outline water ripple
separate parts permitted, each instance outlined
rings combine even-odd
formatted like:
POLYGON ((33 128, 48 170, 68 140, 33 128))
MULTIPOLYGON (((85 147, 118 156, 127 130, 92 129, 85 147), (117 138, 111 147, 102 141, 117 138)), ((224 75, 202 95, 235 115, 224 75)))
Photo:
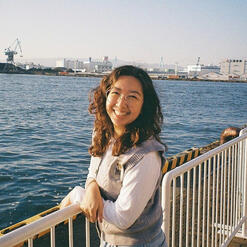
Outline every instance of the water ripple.
MULTIPOLYGON (((41 76, 11 75, 0 74, 0 184, 1 188, 0 195, 0 229, 17 222, 56 205, 75 185, 84 185, 87 174, 90 159, 88 151, 91 141, 91 136, 93 124, 93 117, 88 114, 88 92, 97 85, 100 79, 96 78, 51 77, 41 76)), ((169 149, 167 155, 169 156, 194 146, 203 146, 219 137, 221 130, 230 125, 241 126, 247 122, 247 113, 245 108, 247 104, 247 84, 170 81, 155 81, 154 83, 160 97, 165 120, 161 136, 162 140, 168 144, 169 149)))

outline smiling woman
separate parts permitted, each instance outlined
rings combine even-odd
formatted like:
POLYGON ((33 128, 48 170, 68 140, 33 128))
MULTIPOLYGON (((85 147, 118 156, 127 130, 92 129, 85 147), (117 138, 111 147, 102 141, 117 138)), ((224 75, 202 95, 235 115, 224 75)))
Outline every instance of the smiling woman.
POLYGON ((124 134, 126 125, 132 123, 139 115, 141 111, 143 102, 143 95, 142 88, 141 84, 139 80, 132 76, 121 76, 115 83, 112 89, 110 89, 107 97, 106 106, 107 113, 113 123, 114 129, 115 138, 119 137, 124 134))
MULTIPOLYGON (((160 201, 160 187, 162 164, 164 164, 164 156, 165 146, 161 143, 159 135, 163 118, 159 100, 154 88, 152 81, 146 72, 139 68, 132 66, 123 66, 115 69, 110 75, 103 78, 99 86, 94 90, 90 102, 89 111, 95 115, 94 131, 92 144, 89 150, 91 157, 89 172, 87 177, 85 194, 79 203, 82 210, 88 219, 92 222, 98 221, 101 232, 101 246, 133 246, 137 247, 146 246, 153 246, 162 247, 166 246, 165 235, 161 229, 162 219, 162 213, 160 201)), ((69 193, 61 203, 61 208, 73 203, 75 193, 69 193)))

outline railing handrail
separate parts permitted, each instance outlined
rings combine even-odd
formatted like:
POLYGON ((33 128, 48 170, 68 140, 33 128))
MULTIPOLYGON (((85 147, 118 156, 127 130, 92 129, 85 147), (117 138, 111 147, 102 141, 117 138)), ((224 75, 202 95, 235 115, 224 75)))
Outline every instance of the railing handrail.
MULTIPOLYGON (((201 165, 206 161, 210 160, 218 155, 219 155, 234 146, 237 145, 243 141, 246 143, 247 139, 247 133, 245 129, 240 136, 207 152, 196 158, 192 160, 187 162, 181 166, 174 169, 165 174, 162 180, 162 197, 163 219, 163 223, 162 228, 166 235, 169 244, 170 230, 171 230, 170 223, 171 216, 170 214, 171 208, 170 199, 172 196, 173 204, 175 199, 174 196, 176 197, 176 193, 173 187, 176 186, 175 182, 178 177, 180 182, 183 184, 184 178, 184 174, 191 171, 201 165)), ((241 224, 245 223, 247 215, 244 215, 240 222, 241 224)), ((183 199, 180 195, 180 210, 183 206, 183 199)), ((246 162, 247 158, 244 159, 242 166, 246 168, 246 162)), ((172 214, 172 223, 175 216, 173 211, 172 214)), ((180 192, 183 194, 183 189, 180 188, 180 192)), ((179 242, 179 246, 183 246, 181 242, 179 242)), ((201 204, 198 204, 198 211, 201 204)), ((193 181, 193 189, 195 184, 193 181)), ((201 174, 200 171, 201 171, 199 168, 199 174, 201 174)), ((198 215, 201 215, 199 211, 198 215)), ((199 191, 200 191, 200 184, 199 187, 199 191)), ((200 216, 198 216, 198 221, 199 219, 200 216)), ((196 193, 199 195, 199 192, 196 193)), ((235 234, 235 231, 232 233, 235 234)), ((245 154, 246 158, 247 154, 245 154)), ((186 187, 188 188, 188 184, 186 187)), ((193 196, 194 199, 194 193, 193 196)))
POLYGON ((242 128, 239 134, 239 136, 243 136, 242 135, 247 133, 247 127, 243 129, 242 128))
POLYGON ((70 218, 80 213, 81 213, 81 208, 80 210, 79 204, 73 204, 61 210, 59 210, 48 215, 40 219, 13 231, 1 237, 0 238, 0 246, 3 247, 8 247, 16 245, 19 243, 23 242, 30 238, 34 237, 36 234, 44 231, 70 218))
POLYGON ((236 143, 247 138, 247 133, 245 133, 240 136, 235 138, 234 139, 215 148, 197 157, 192 160, 187 162, 181 166, 175 168, 169 172, 164 175, 163 180, 167 180, 171 181, 172 179, 176 177, 180 174, 189 170, 201 163, 205 160, 210 158, 226 149, 236 143))

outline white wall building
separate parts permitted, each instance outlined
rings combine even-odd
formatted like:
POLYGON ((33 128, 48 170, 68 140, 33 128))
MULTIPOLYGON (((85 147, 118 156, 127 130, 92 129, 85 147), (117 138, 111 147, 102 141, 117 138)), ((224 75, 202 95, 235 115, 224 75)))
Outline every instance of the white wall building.
POLYGON ((92 72, 101 73, 109 71, 113 70, 112 69, 113 64, 109 61, 107 56, 106 55, 103 59, 103 61, 92 61, 92 60, 91 56, 88 61, 84 62, 84 67, 87 73, 88 72, 92 72))
POLYGON ((56 67, 60 67, 68 69, 79 70, 83 69, 84 68, 84 64, 83 61, 75 60, 71 60, 63 59, 61 60, 57 60, 56 63, 56 67))
POLYGON ((233 75, 241 77, 246 77, 247 71, 247 60, 243 59, 227 59, 221 62, 220 72, 223 74, 229 75, 233 75))
POLYGON ((202 65, 189 65, 187 66, 188 76, 192 77, 195 76, 200 76, 210 73, 216 73, 216 74, 220 72, 220 68, 219 66, 211 65, 206 65, 208 66, 202 65))
POLYGON ((57 68, 60 67, 62 68, 65 67, 65 59, 61 59, 63 60, 57 60, 56 62, 56 66, 57 68))

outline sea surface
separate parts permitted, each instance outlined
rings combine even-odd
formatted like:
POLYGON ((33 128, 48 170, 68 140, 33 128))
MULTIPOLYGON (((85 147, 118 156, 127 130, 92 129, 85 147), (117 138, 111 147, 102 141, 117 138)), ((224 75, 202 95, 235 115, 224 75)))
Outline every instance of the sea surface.
MULTIPOLYGON (((0 229, 4 228, 52 207, 58 204, 67 193, 76 185, 84 186, 90 158, 87 150, 90 144, 93 124, 93 117, 88 114, 88 96, 91 89, 98 85, 101 78, 66 77, 0 74, 0 221, 0 229)), ((176 81, 153 81, 159 95, 165 119, 161 138, 168 146, 168 151, 166 155, 170 156, 189 148, 204 146, 218 139, 222 130, 230 126, 241 126, 247 123, 247 83, 176 81)))

